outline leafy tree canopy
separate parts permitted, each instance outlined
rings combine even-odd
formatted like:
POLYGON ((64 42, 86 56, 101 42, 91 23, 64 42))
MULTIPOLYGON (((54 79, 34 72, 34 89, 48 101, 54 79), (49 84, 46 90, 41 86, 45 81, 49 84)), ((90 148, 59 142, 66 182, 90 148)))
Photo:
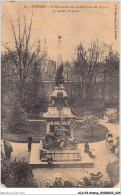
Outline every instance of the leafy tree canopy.
POLYGON ((15 104, 13 108, 12 107, 8 114, 8 116, 5 123, 6 123, 6 125, 7 129, 13 133, 24 133, 22 132, 26 133, 28 130, 28 119, 26 114, 24 110, 20 105, 21 104, 15 104))

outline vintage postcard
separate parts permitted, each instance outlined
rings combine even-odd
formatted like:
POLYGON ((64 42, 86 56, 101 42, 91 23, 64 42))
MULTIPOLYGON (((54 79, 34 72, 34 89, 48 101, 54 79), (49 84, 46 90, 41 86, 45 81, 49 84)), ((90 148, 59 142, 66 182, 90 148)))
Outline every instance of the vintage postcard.
MULTIPOLYGON (((1 1, 1 85, 1 108, 2 112, 1 119, 1 184, 7 188, 16 188, 16 193, 18 188, 35 188, 39 190, 48 187, 50 193, 52 189, 56 188, 56 193, 60 193, 62 190, 70 188, 81 194, 84 188, 88 193, 93 187, 93 191, 100 189, 107 189, 112 191, 118 189, 120 185, 119 176, 120 172, 119 165, 120 164, 119 157, 120 149, 119 138, 120 134, 119 115, 119 1, 1 1)), ((46 189, 42 193, 47 193, 46 189)))

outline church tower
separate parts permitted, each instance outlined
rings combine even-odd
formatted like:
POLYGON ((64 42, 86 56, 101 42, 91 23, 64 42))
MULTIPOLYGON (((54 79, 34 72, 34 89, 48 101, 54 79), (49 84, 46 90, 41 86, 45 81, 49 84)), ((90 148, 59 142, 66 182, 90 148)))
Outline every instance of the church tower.
POLYGON ((45 37, 44 41, 43 52, 44 57, 47 57, 48 53, 47 41, 45 37))
POLYGON ((40 54, 41 54, 41 43, 39 38, 38 40, 37 53, 40 54))
POLYGON ((57 71, 58 67, 62 64, 62 47, 61 40, 62 36, 59 35, 58 37, 58 41, 57 52, 57 58, 56 69, 57 71))

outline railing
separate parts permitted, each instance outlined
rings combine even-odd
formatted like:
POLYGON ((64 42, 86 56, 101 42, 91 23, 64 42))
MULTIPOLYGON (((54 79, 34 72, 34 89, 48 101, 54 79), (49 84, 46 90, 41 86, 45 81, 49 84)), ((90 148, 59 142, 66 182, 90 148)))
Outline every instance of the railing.
POLYGON ((83 180, 85 179, 83 178, 81 178, 81 179, 77 181, 77 180, 73 178, 69 178, 69 179, 64 181, 64 180, 60 178, 58 180, 56 177, 55 181, 49 180, 51 179, 46 179, 40 182, 40 181, 35 179, 36 183, 37 183, 39 188, 59 188, 57 187, 62 188, 72 188, 70 187, 75 188, 111 188, 113 187, 113 183, 110 180, 106 179, 100 181, 96 181, 88 180, 88 182, 83 180))

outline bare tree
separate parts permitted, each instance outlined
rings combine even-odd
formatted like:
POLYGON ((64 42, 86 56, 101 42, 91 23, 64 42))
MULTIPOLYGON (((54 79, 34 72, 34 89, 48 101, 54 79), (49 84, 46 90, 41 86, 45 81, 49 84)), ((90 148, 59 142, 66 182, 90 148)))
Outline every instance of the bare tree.
POLYGON ((110 95, 108 102, 109 105, 112 106, 118 106, 119 96, 119 92, 118 94, 119 88, 119 53, 115 51, 113 51, 112 46, 109 46, 109 52, 105 59, 103 72, 102 76, 102 80, 103 86, 102 84, 103 90, 102 89, 103 100, 106 105, 107 105, 105 98, 106 100, 106 93, 107 91, 110 95), (113 100, 113 102, 111 103, 110 101, 112 98, 113 100), (114 92, 114 93, 112 92, 113 90, 114 92), (111 105, 109 104, 111 104, 113 104, 111 105))
POLYGON ((92 98, 93 100, 93 91, 97 80, 99 75, 102 73, 104 61, 105 61, 106 53, 107 46, 103 43, 102 44, 97 40, 92 42, 91 43, 90 45, 86 50, 81 43, 78 47, 77 50, 77 58, 78 59, 74 60, 74 70, 77 76, 77 81, 81 90, 81 91, 77 93, 80 93, 80 95, 82 103, 85 103, 88 107, 91 103, 92 98))
POLYGON ((23 94, 26 81, 29 74, 36 62, 37 63, 41 63, 41 59, 38 58, 37 52, 33 51, 33 49, 30 45, 30 37, 32 25, 32 17, 28 26, 27 27, 27 22, 25 18, 24 17, 24 22, 23 31, 20 23, 19 14, 18 16, 18 35, 12 20, 11 22, 12 32, 13 36, 14 44, 13 48, 10 44, 10 47, 7 43, 7 45, 4 44, 5 49, 6 47, 7 53, 7 57, 11 62, 14 69, 14 72, 16 72, 18 76, 18 94, 21 104, 23 104, 23 94))

